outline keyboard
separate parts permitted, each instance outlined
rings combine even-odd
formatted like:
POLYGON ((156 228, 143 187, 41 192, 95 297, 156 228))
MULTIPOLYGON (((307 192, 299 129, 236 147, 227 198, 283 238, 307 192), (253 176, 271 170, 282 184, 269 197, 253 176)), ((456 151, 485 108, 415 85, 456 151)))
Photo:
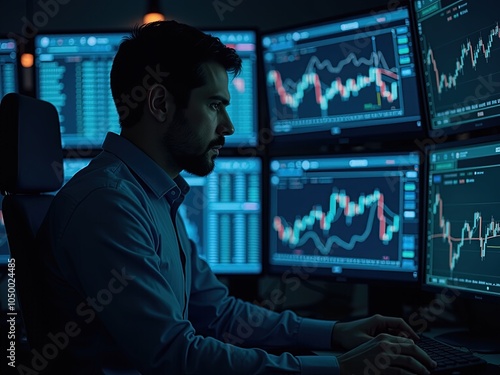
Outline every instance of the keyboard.
POLYGON ((437 367, 430 371, 432 375, 454 375, 469 374, 480 375, 482 369, 486 368, 486 361, 476 356, 470 352, 462 350, 426 336, 422 335, 420 340, 415 343, 422 349, 437 363, 437 367))

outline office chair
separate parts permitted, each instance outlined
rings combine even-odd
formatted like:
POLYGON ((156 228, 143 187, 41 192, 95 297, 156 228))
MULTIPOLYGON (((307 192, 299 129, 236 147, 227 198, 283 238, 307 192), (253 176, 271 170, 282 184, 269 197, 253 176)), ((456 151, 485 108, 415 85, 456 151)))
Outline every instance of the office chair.
POLYGON ((13 93, 4 96, 0 103, 0 191, 5 195, 2 206, 5 225, 11 256, 15 261, 15 275, 17 296, 30 348, 41 348, 47 340, 48 318, 51 309, 44 284, 43 272, 40 258, 35 246, 35 236, 45 216, 53 197, 49 192, 54 192, 61 187, 63 180, 62 162, 63 158, 58 114, 55 107, 47 102, 13 93))

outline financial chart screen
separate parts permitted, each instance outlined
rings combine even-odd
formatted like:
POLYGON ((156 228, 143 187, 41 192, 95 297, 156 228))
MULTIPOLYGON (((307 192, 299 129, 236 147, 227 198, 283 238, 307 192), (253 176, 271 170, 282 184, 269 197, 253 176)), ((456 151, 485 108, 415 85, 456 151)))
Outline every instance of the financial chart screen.
POLYGON ((216 274, 258 274, 262 271, 261 252, 261 178, 261 162, 260 158, 226 157, 219 157, 216 161, 216 166, 213 172, 206 177, 199 177, 183 172, 182 175, 190 185, 191 189, 179 209, 190 239, 196 244, 199 255, 207 261, 216 274))
POLYGON ((110 72, 114 56, 125 33, 89 33, 79 34, 39 35, 35 37, 35 61, 37 97, 53 104, 58 111, 61 127, 62 145, 66 148, 76 148, 80 147, 99 148, 103 141, 107 132, 111 131, 119 133, 119 118, 110 88, 110 72))
POLYGON ((320 135, 361 137, 370 134, 389 134, 396 129, 400 135, 406 132, 418 132, 421 128, 420 106, 416 73, 411 17, 408 7, 399 7, 395 9, 366 12, 356 17, 345 18, 312 25, 292 28, 262 36, 264 67, 271 128, 276 136, 316 134, 316 138, 320 135))
POLYGON ((500 19, 500 3, 483 0, 468 1, 464 0, 455 1, 445 0, 417 0, 415 4, 417 12, 420 52, 420 57, 424 71, 426 97, 429 108, 431 132, 436 133, 454 133, 493 126, 497 126, 500 113, 500 42, 500 32, 498 23, 500 19))
POLYGON ((451 286, 476 294, 500 296, 500 274, 499 270, 500 258, 500 201, 498 191, 498 177, 500 173, 500 141, 498 137, 495 141, 477 143, 466 146, 461 145, 441 147, 429 152, 428 159, 427 233, 425 260, 425 284, 440 288, 451 286))
POLYGON ((301 267, 316 275, 328 276, 333 279, 402 280, 412 282, 418 282, 419 201, 420 197, 419 180, 420 162, 418 153, 364 156, 309 157, 293 158, 273 158, 270 163, 270 272, 280 272, 301 267))
POLYGON ((0 39, 0 100, 8 93, 14 92, 18 92, 17 77, 17 46, 15 40, 11 39, 0 39))
POLYGON ((249 146, 253 146, 257 145, 258 120, 257 111, 257 66, 256 31, 228 31, 207 31, 205 32, 219 38, 228 47, 234 48, 242 60, 242 68, 241 72, 238 76, 233 78, 229 77, 229 83, 230 105, 226 108, 235 128, 234 134, 226 138, 226 145, 232 147, 249 146))

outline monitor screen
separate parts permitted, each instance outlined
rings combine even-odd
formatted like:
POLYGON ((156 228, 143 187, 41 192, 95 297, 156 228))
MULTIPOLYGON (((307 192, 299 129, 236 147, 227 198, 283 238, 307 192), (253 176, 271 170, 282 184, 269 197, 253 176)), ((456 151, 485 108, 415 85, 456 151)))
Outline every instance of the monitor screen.
POLYGON ((228 47, 234 48, 242 60, 242 69, 240 74, 236 77, 230 78, 229 83, 230 105, 226 109, 231 119, 235 128, 234 134, 226 138, 226 146, 233 147, 253 146, 257 145, 258 121, 257 88, 257 50, 256 45, 257 39, 255 31, 247 30, 227 30, 223 31, 204 31, 218 38, 228 47))
POLYGON ((500 95, 498 82, 500 61, 495 52, 500 44, 498 23, 500 10, 500 3, 483 0, 468 1, 464 0, 419 0, 415 2, 420 44, 419 58, 424 71, 425 93, 429 116, 430 131, 432 136, 470 131, 498 125, 500 113, 500 95))
POLYGON ((399 138, 422 132, 417 74, 415 63, 412 20, 409 7, 402 5, 392 9, 371 10, 354 16, 339 18, 329 21, 294 27, 262 35, 264 70, 271 130, 276 140, 318 140, 351 139, 393 135, 396 131, 399 138))
POLYGON ((110 88, 110 72, 113 59, 122 40, 126 33, 84 33, 80 34, 38 34, 35 39, 36 96, 51 103, 57 108, 61 125, 62 145, 66 148, 100 148, 105 136, 108 131, 120 132, 118 115, 110 88))
POLYGON ((18 92, 17 75, 17 45, 14 39, 4 39, 0 38, 0 100, 8 93, 14 92, 18 92))
POLYGON ((498 196, 498 177, 500 173, 500 136, 492 140, 476 140, 469 144, 463 142, 450 145, 443 144, 428 150, 427 161, 428 165, 426 210, 427 216, 424 277, 423 282, 425 286, 437 291, 447 287, 455 288, 465 295, 473 295, 475 299, 483 299, 487 297, 500 297, 500 273, 498 269, 500 262, 500 203, 498 196))
POLYGON ((216 161, 216 166, 213 172, 206 177, 199 177, 183 172, 182 175, 190 185, 191 189, 179 210, 185 224, 190 239, 196 244, 199 255, 207 261, 216 274, 257 274, 261 272, 261 219, 261 158, 231 157, 219 157, 216 161))
POLYGON ((344 281, 354 279, 374 281, 381 280, 395 280, 415 283, 419 282, 419 214, 420 184, 419 180, 420 162, 419 153, 412 153, 318 157, 270 158, 270 223, 269 268, 271 273, 294 272, 301 269, 310 274, 327 277, 332 280, 344 281))

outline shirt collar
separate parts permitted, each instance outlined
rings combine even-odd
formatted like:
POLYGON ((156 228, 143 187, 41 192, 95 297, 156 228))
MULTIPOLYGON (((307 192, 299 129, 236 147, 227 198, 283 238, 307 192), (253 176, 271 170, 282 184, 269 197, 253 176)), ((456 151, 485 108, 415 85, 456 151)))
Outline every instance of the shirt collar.
POLYGON ((103 143, 102 149, 113 154, 125 163, 151 190, 159 199, 165 195, 170 205, 181 196, 185 196, 190 189, 188 184, 183 177, 179 175, 173 179, 152 159, 134 144, 124 137, 109 131, 103 143))

